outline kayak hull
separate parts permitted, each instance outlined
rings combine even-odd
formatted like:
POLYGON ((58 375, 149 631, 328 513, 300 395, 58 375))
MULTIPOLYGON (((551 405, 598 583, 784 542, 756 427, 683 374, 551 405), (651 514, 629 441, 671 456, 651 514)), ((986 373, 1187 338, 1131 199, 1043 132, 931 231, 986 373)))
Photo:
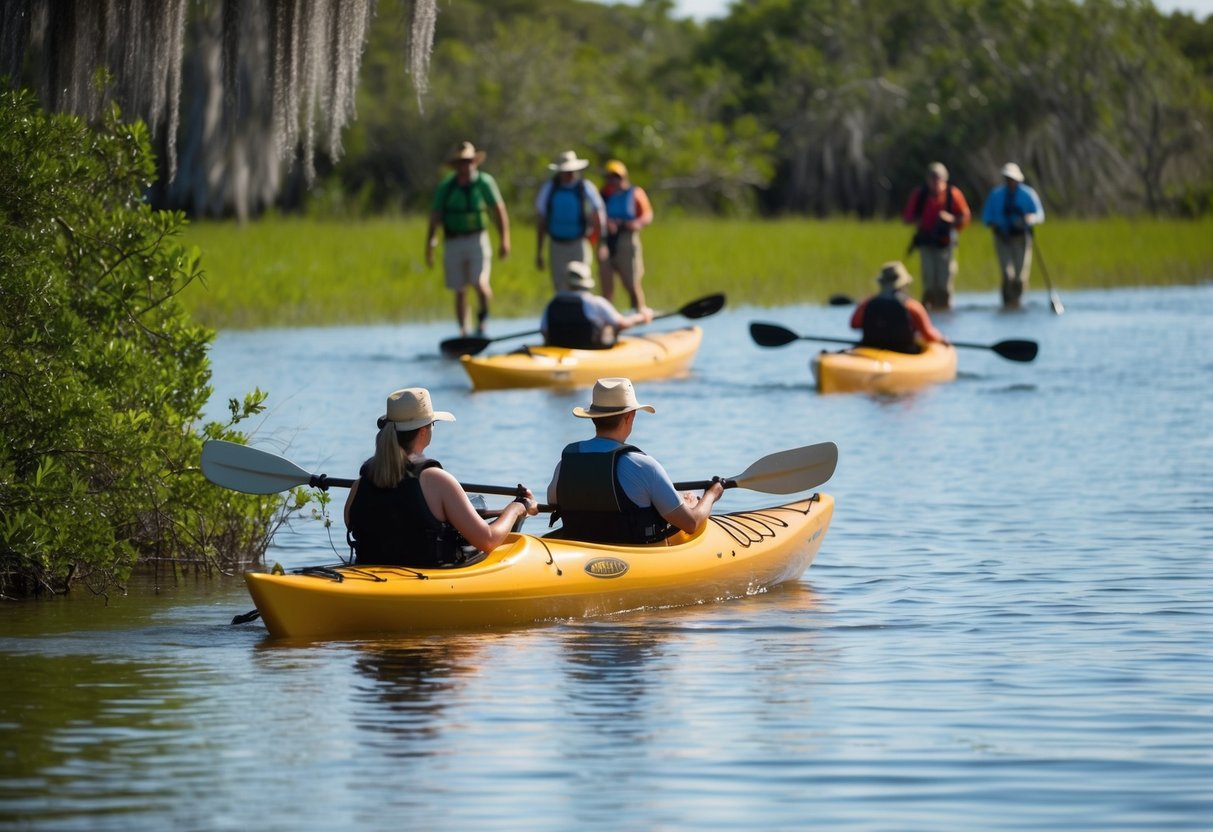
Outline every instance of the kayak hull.
POLYGON ((813 358, 811 364, 818 391, 822 393, 849 392, 866 392, 892 394, 911 392, 933 383, 949 382, 955 379, 957 372, 956 350, 953 346, 930 342, 920 354, 909 354, 864 347, 857 347, 837 352, 823 351, 813 358))
POLYGON ((669 331, 638 335, 624 335, 612 348, 600 350, 583 350, 534 345, 515 352, 486 356, 462 356, 461 363, 476 390, 490 390, 535 387, 570 388, 591 387, 599 378, 621 376, 637 381, 677 377, 687 374, 702 340, 702 331, 697 325, 669 331))
POLYGON ((691 605, 754 594, 799 577, 815 558, 832 517, 834 502, 829 494, 816 494, 812 498, 769 508, 713 516, 693 537, 680 533, 663 543, 634 546, 603 545, 515 534, 483 560, 470 566, 450 569, 409 569, 398 567, 330 567, 317 574, 245 573, 247 586, 271 636, 282 638, 329 638, 377 634, 524 625, 539 621, 587 618, 643 608, 691 605))

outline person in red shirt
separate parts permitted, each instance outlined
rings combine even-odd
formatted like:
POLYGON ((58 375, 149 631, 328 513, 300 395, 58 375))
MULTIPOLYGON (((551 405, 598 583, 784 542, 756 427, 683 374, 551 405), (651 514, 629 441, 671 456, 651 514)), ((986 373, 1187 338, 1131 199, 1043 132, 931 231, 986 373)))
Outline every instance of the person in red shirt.
POLYGON ((923 283, 923 304, 929 309, 949 310, 952 306, 956 271, 958 266, 956 252, 959 232, 969 224, 971 217, 970 207, 961 191, 948 183, 948 172, 945 166, 937 161, 928 166, 925 184, 912 192, 903 212, 903 221, 916 226, 911 248, 919 249, 923 283))
POLYGON ((902 291, 912 282, 912 277, 900 261, 884 263, 877 279, 881 291, 860 303, 853 314, 850 326, 863 331, 861 346, 911 353, 922 352, 919 341, 949 343, 946 337, 931 324, 929 314, 923 305, 902 291))

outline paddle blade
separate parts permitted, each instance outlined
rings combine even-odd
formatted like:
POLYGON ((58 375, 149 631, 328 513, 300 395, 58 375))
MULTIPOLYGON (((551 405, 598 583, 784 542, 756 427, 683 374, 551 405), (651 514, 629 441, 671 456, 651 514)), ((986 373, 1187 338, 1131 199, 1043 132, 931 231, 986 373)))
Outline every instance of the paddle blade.
POLYGON ((309 484, 311 477, 310 473, 279 456, 243 445, 221 440, 210 440, 204 443, 201 458, 201 467, 204 474, 212 483, 240 492, 254 494, 269 494, 284 491, 296 486, 309 484))
POLYGON ((1036 358, 1038 351, 1038 345, 1035 341, 1014 339, 1004 341, 994 344, 990 348, 999 355, 1011 361, 1024 362, 1031 362, 1036 358))
POLYGON ((750 335, 758 345, 766 347, 776 347, 788 344, 800 339, 796 333, 786 328, 774 324, 759 322, 750 322, 750 335))
POLYGON ((445 357, 452 358, 457 358, 463 355, 476 355, 485 349, 491 342, 489 338, 468 336, 446 339, 440 343, 440 350, 445 357))
POLYGON ((689 319, 698 319, 712 315, 720 311, 725 306, 726 296, 722 293, 717 293, 693 301, 685 305, 678 310, 678 314, 689 319))
POLYGON ((838 455, 837 445, 831 441, 778 452, 763 457, 754 463, 741 474, 733 478, 739 487, 770 494, 786 494, 813 489, 827 482, 835 471, 838 455))
POLYGON ((1051 293, 1050 296, 1050 305, 1054 314, 1059 315, 1064 314, 1064 307, 1058 295, 1051 293))

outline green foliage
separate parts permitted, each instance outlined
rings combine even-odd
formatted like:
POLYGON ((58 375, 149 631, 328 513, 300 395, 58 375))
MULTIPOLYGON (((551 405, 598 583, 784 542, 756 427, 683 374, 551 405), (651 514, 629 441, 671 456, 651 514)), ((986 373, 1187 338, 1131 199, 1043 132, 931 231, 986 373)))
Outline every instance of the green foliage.
MULTIPOLYGON (((415 217, 354 223, 305 219, 265 219, 244 227, 231 222, 191 224, 185 238, 206 251, 207 286, 190 285, 181 298, 198 319, 220 328, 398 321, 451 320, 451 294, 443 286, 440 265, 428 272, 424 264, 425 219, 415 217)), ((731 309, 746 304, 770 306, 799 302, 821 302, 838 291, 859 295, 869 290, 880 261, 902 257, 911 231, 899 222, 833 219, 829 221, 733 219, 665 215, 643 234, 646 265, 645 291, 651 305, 668 311, 709 292, 727 291, 731 309)), ((1213 253, 1213 217, 1198 221, 1133 219, 1049 220, 1037 235, 1054 282, 1064 288, 1184 284, 1209 280, 1213 253)), ((494 316, 538 319, 551 294, 548 276, 534 269, 534 237, 521 227, 515 229, 515 251, 507 260, 493 262, 494 316)), ((998 279, 989 232, 975 225, 961 234, 959 289, 995 292, 998 279)))
POLYGON ((624 159, 661 214, 688 213, 886 217, 897 214, 930 161, 941 160, 978 208, 1004 161, 1018 160, 1054 215, 1099 216, 1145 212, 1188 215, 1205 211, 1213 186, 1213 87, 1209 85, 1213 26, 1182 15, 1163 16, 1149 3, 1132 0, 889 0, 878 3, 839 3, 834 0, 757 0, 731 4, 725 17, 703 26, 669 19, 669 4, 654 0, 639 7, 559 0, 451 0, 440 7, 429 89, 422 106, 401 67, 397 2, 383 2, 363 64, 358 111, 343 160, 313 211, 424 210, 450 147, 467 138, 490 152, 485 169, 493 173, 515 215, 529 219, 531 202, 552 155, 569 146, 598 165, 612 157, 624 159))
POLYGON ((196 426, 209 395, 208 329, 191 323, 176 295, 199 276, 199 251, 185 249, 176 240, 185 220, 179 213, 153 211, 141 198, 155 172, 144 124, 123 124, 115 108, 95 130, 74 116, 49 116, 40 111, 32 95, 3 86, 0 96, 0 402, 0 595, 66 590, 79 579, 98 592, 123 579, 139 558, 160 558, 224 567, 261 552, 281 501, 227 494, 203 481, 197 466, 203 437, 241 439, 230 426, 262 410, 264 397, 259 391, 233 407, 231 424, 196 426))

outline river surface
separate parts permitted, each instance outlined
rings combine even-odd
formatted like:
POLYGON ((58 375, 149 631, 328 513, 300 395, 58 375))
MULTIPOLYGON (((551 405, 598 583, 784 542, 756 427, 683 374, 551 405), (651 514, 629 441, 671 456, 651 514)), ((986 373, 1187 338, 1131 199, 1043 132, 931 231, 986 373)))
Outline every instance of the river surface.
MULTIPOLYGON (((992 295, 962 296, 960 309, 935 320, 954 340, 987 344, 1014 336, 1040 341, 1036 363, 1010 363, 985 350, 963 350, 958 381, 900 398, 815 394, 806 365, 817 343, 762 350, 746 334, 749 320, 770 320, 809 335, 846 336, 847 308, 732 308, 701 322, 707 335, 690 378, 637 385, 657 414, 640 413, 633 441, 663 461, 675 480, 737 474, 768 452, 831 439, 841 448, 837 472, 822 489, 837 498, 836 515, 816 561, 800 581, 759 596, 685 609, 659 609, 510 630, 298 644, 274 643, 260 624, 229 624, 252 606, 240 580, 134 582, 128 595, 0 606, 0 828, 51 830, 211 829, 828 830, 1213 829, 1213 284, 1197 287, 1064 293, 1065 315, 1053 316, 1039 291, 1023 313, 999 313, 992 295)), ((256 423, 253 443, 315 472, 350 478, 371 451, 376 420, 391 389, 422 384, 459 421, 438 425, 431 453, 464 481, 545 488, 562 445, 590 433, 570 412, 589 392, 471 392, 461 367, 436 353, 449 322, 424 325, 221 333, 213 349, 214 415, 257 385, 270 392, 271 410, 256 423)), ((287 567, 334 562, 345 550, 337 491, 333 528, 302 518, 280 533, 268 558, 287 567)), ((727 491, 720 510, 762 507, 773 498, 740 489, 727 491)), ((533 320, 492 321, 496 334, 530 329, 533 320)))

